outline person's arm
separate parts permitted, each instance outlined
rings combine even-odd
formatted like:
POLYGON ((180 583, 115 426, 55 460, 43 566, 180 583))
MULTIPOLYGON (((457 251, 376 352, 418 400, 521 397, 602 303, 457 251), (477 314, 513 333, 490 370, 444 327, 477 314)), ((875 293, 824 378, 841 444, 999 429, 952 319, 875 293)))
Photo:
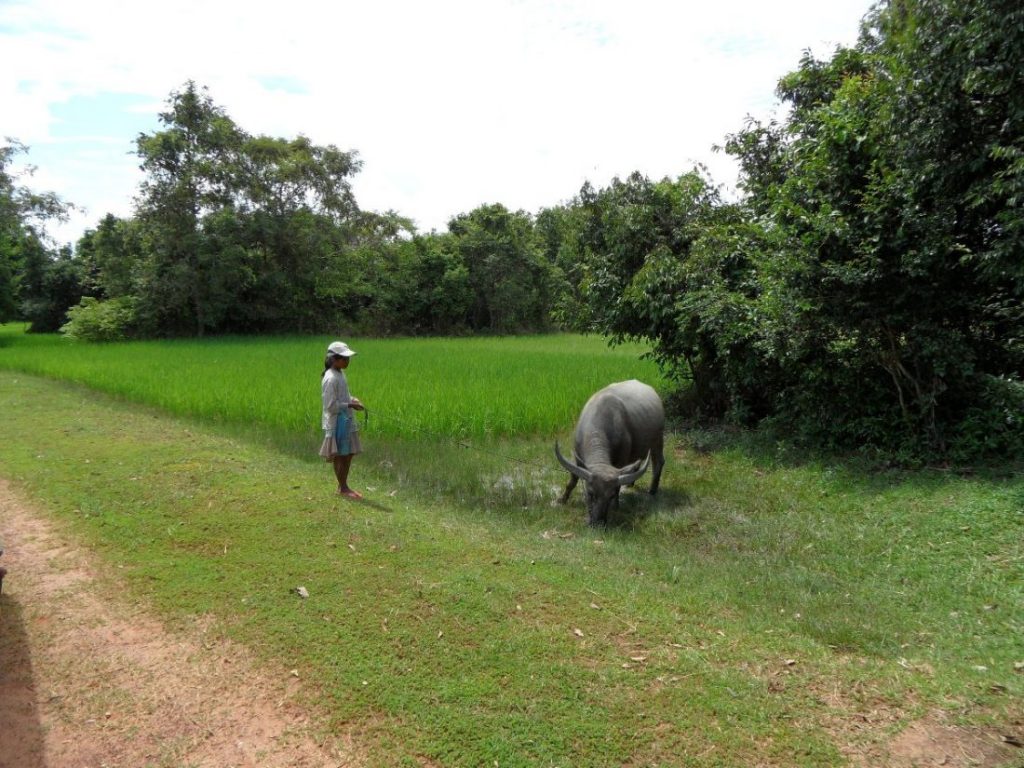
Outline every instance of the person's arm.
POLYGON ((358 398, 351 396, 346 379, 343 375, 338 378, 337 386, 338 394, 338 398, 341 404, 340 409, 347 409, 351 408, 357 410, 362 409, 362 405, 358 398))

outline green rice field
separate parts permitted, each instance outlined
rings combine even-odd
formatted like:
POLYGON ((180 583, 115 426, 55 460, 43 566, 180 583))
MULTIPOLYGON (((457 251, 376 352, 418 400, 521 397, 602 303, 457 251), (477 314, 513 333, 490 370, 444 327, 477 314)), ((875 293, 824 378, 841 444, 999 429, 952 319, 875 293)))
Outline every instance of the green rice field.
MULTIPOLYGON (((369 433, 389 437, 498 438, 522 435, 551 435, 571 427, 581 405, 592 392, 610 382, 636 377, 658 387, 662 384, 656 364, 641 357, 647 349, 634 343, 611 347, 604 338, 570 335, 524 337, 412 339, 346 339, 358 353, 347 372, 350 388, 369 408, 369 433)), ((25 335, 19 325, 0 326, 0 368, 76 382, 118 397, 216 423, 258 426, 280 436, 304 439, 320 434, 320 379, 326 347, 334 339, 309 337, 220 338, 208 340, 172 340, 83 345, 55 335, 25 335)))

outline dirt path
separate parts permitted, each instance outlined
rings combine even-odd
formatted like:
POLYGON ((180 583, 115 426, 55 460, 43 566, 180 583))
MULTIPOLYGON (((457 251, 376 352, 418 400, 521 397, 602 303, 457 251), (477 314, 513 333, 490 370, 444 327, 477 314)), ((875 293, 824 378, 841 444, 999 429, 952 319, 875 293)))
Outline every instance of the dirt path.
POLYGON ((201 623, 185 632, 171 631, 115 590, 110 579, 100 578, 99 564, 72 544, 57 524, 50 522, 0 478, 0 535, 7 550, 0 561, 9 571, 0 596, 0 768, 138 768, 142 766, 188 766, 226 768, 230 766, 292 767, 355 766, 362 762, 351 745, 335 739, 319 744, 306 716, 293 700, 300 681, 288 674, 276 679, 257 668, 243 648, 219 637, 201 623))

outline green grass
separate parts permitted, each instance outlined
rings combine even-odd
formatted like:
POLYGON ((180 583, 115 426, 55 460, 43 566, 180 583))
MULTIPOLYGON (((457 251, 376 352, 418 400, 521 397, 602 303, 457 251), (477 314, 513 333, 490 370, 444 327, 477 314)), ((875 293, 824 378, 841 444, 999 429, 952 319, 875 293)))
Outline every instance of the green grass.
MULTIPOLYGON (((251 437, 251 428, 208 429, 201 421, 230 422, 184 408, 185 419, 35 376, 0 372, 0 475, 13 479, 91 543, 141 595, 174 621, 211 614, 228 633, 262 653, 273 669, 299 669, 321 714, 365 748, 376 766, 417 765, 423 757, 445 766, 508 765, 843 765, 841 745, 885 741, 887 730, 941 709, 954 721, 1012 732, 1023 713, 1024 677, 1013 665, 1024 660, 1024 478, 1011 472, 965 477, 940 472, 874 473, 840 462, 798 461, 736 441, 709 453, 692 450, 686 435, 673 435, 660 496, 626 492, 618 527, 588 530, 578 495, 567 508, 549 504, 565 478, 550 458, 550 435, 570 428, 575 409, 521 435, 506 427, 467 433, 468 446, 376 432, 352 471, 369 498, 363 505, 334 499, 328 469, 314 458, 315 434, 302 453, 251 437), (301 583, 311 592, 307 601, 289 592, 301 583)), ((596 340, 553 338, 361 343, 349 379, 373 408, 386 360, 427 348, 412 371, 485 392, 502 390, 511 369, 530 367, 572 379, 572 369, 608 352, 596 340), (492 378, 460 376, 472 365, 460 353, 484 357, 492 378)), ((258 375, 289 348, 295 397, 314 397, 320 342, 295 339, 90 347, 95 370, 164 358, 169 380, 177 380, 175 353, 203 360, 186 382, 222 369, 218 349, 248 361, 245 372, 258 375)), ((50 358, 52 340, 14 336, 0 353, 50 358)), ((70 346, 55 371, 89 363, 90 356, 70 346)), ((609 378, 639 375, 634 350, 609 378)), ((507 405, 495 408, 491 424, 515 424, 507 405)), ((408 377, 410 368, 396 364, 391 375, 408 377)), ((501 397, 472 398, 486 408, 501 397)))

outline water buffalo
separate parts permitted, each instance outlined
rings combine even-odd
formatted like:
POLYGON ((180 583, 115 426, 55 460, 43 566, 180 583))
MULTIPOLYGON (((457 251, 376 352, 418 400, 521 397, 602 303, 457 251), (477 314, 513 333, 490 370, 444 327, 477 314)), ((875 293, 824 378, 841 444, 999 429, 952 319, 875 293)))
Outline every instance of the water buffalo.
POLYGON ((653 461, 652 495, 657 492, 664 463, 663 438, 665 420, 662 402, 653 388, 635 379, 612 384, 595 393, 586 403, 577 422, 574 435, 574 464, 564 458, 556 440, 555 451, 557 459, 570 474, 567 486, 558 502, 565 504, 580 478, 584 481, 589 522, 592 526, 606 523, 609 505, 617 501, 620 488, 635 482, 653 461))

